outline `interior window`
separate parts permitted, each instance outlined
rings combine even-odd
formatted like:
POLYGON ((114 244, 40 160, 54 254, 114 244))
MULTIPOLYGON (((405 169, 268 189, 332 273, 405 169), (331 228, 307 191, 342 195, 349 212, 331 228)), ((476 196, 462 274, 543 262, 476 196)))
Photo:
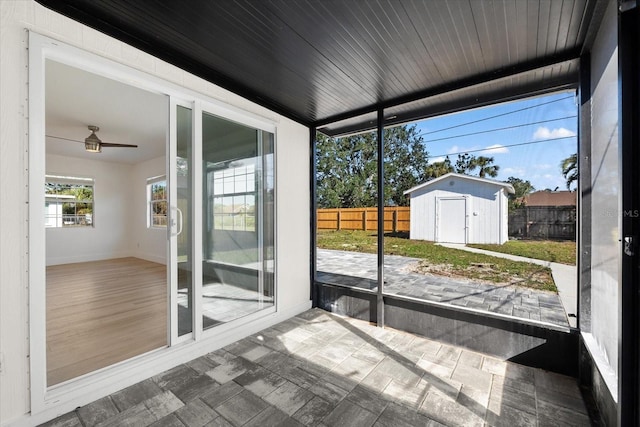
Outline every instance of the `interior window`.
POLYGON ((90 178, 71 177, 47 175, 45 185, 45 226, 51 228, 80 227, 90 227, 94 225, 94 180, 90 178))
POLYGON ((166 176, 150 178, 147 181, 148 220, 148 227, 157 227, 166 228, 167 224, 167 203, 166 176))
POLYGON ((255 231, 255 164, 243 164, 233 165, 232 161, 228 169, 213 171, 213 184, 214 220, 214 228, 220 230, 255 231))

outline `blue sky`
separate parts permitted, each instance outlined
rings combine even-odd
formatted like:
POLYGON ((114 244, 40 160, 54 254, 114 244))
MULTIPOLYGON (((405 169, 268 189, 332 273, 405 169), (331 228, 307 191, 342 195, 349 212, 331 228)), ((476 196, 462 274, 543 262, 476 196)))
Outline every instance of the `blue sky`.
POLYGON ((447 153, 454 164, 458 153, 489 148, 494 149, 469 153, 469 154, 495 157, 494 164, 501 166, 496 180, 505 180, 511 176, 530 181, 537 190, 551 189, 566 190, 566 183, 561 173, 560 163, 564 159, 577 151, 577 109, 575 91, 552 94, 439 117, 422 121, 416 123, 418 131, 422 135, 427 146, 431 162, 441 161, 447 153), (503 128, 526 124, 511 129, 497 130, 503 128), (509 145, 533 142, 534 143, 518 146, 509 145), (462 125, 473 121, 479 121, 472 124, 462 125), (439 140, 437 139, 455 137, 450 139, 439 140), (547 121, 562 118, 562 120, 547 121))

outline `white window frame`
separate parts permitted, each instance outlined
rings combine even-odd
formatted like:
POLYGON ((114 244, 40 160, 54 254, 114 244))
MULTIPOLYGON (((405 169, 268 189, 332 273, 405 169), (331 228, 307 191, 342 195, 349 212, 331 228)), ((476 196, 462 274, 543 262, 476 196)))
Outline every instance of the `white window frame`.
MULTIPOLYGON (((46 228, 60 228, 64 229, 73 228, 91 228, 95 226, 95 180, 92 178, 76 176, 68 176, 49 174, 45 176, 45 183, 81 185, 91 187, 92 191, 92 200, 76 200, 74 196, 66 197, 63 195, 45 194, 45 205, 48 203, 55 203, 56 211, 54 218, 54 224, 51 226, 49 221, 45 221, 46 228), (62 205, 65 203, 74 203, 91 204, 91 216, 85 216, 85 224, 67 224, 64 218, 64 214, 62 211, 62 205), (57 199, 60 201, 47 201, 46 198, 53 199, 57 199)), ((77 209, 74 218, 74 222, 78 221, 77 209)), ((49 219, 49 213, 45 210, 45 216, 49 219)))
MULTIPOLYGON (((215 207, 217 200, 223 201, 228 198, 243 197, 245 202, 243 206, 247 206, 246 201, 248 196, 254 196, 254 213, 248 214, 246 210, 239 211, 235 209, 231 212, 225 212, 223 207, 227 206, 222 202, 222 212, 216 212, 214 207, 214 218, 213 227, 217 230, 221 230, 247 232, 256 232, 256 201, 258 192, 255 166, 251 172, 247 171, 248 166, 244 166, 245 170, 243 173, 237 173, 239 167, 232 167, 218 171, 213 171, 213 184, 214 192, 212 201, 215 207), (253 227, 247 227, 247 218, 253 217, 253 227), (252 186, 252 190, 247 189, 250 181, 248 180, 249 174, 253 177, 251 182, 252 186), (226 191, 228 186, 227 179, 231 182, 232 190, 226 191), (241 181, 244 185, 244 190, 240 191, 238 188, 241 181), (238 215, 242 218, 241 225, 237 224, 237 219, 238 215), (231 225, 229 226, 227 218, 231 218, 231 225), (222 191, 215 191, 216 187, 222 191), (239 177, 243 177, 243 180, 238 180, 239 177), (217 183, 215 181, 222 181, 217 183)), ((230 205, 235 208, 235 201, 230 205)))
POLYGON ((147 228, 166 230, 169 218, 169 204, 167 178, 165 174, 160 176, 152 177, 147 179, 146 184, 147 226, 147 228), (163 202, 166 204, 165 224, 156 224, 154 220, 154 204, 163 202), (152 186, 159 183, 164 183, 164 198, 155 200, 152 197, 152 186))

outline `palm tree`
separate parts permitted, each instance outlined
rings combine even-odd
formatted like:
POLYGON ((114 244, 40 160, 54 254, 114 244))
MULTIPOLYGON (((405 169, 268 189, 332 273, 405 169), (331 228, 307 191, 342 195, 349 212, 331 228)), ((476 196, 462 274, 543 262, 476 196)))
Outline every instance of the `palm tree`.
POLYGON ((446 174, 454 171, 453 167, 448 156, 443 161, 431 163, 432 164, 427 165, 426 171, 427 179, 434 179, 446 174))
POLYGON ((485 178, 485 176, 496 177, 500 168, 498 165, 493 165, 494 159, 493 157, 478 156, 474 160, 475 165, 479 170, 479 174, 478 172, 480 178, 485 178))
POLYGON ((578 176, 579 178, 577 153, 576 153, 566 158, 561 162, 561 166, 562 174, 566 180, 566 186, 569 191, 571 186, 575 181, 577 184, 578 176))

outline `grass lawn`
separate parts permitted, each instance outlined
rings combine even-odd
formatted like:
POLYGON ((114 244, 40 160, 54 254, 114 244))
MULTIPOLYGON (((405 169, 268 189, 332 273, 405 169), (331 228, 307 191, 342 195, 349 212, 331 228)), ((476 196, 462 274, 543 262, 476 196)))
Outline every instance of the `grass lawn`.
POLYGON ((572 265, 576 265, 576 242, 570 241, 544 241, 522 240, 510 240, 502 245, 492 244, 470 244, 466 246, 475 248, 510 254, 547 261, 572 265))
MULTIPOLYGON (((406 234, 384 235, 384 253, 388 255, 398 255, 423 259, 418 270, 420 272, 475 279, 503 284, 511 284, 556 292, 558 292, 552 278, 550 269, 529 263, 510 261, 505 259, 443 247, 427 241, 409 240, 406 234)), ((376 233, 371 231, 337 231, 317 230, 317 247, 325 249, 329 249, 373 253, 377 253, 376 233)))

